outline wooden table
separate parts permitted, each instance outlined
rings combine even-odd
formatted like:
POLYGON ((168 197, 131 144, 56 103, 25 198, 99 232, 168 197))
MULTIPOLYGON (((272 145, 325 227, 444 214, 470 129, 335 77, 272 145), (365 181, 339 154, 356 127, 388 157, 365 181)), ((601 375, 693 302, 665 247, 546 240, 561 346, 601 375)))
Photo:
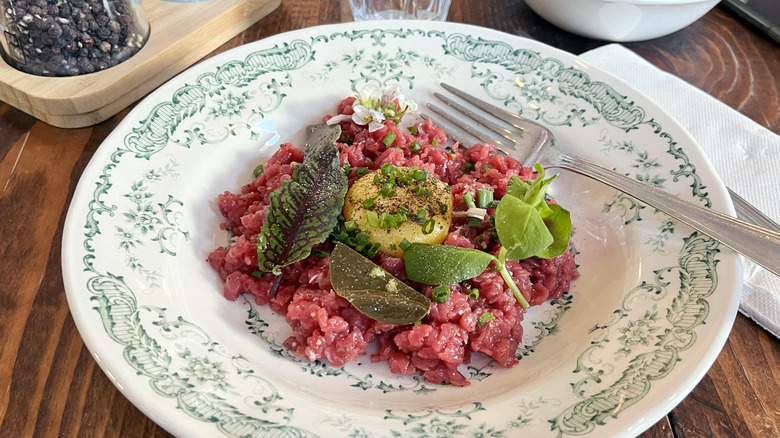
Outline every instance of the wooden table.
MULTIPOLYGON (((96 149, 121 120, 128 110, 94 127, 69 130, 51 127, 0 101, 0 301, 0 437, 47 436, 112 436, 133 437, 170 436, 125 399, 109 381, 83 344, 68 309, 62 281, 60 253, 63 223, 76 183, 96 149)), ((695 24, 667 37, 625 45, 659 67, 686 80, 776 133, 780 133, 780 48, 718 6, 695 24)), ((642 435, 646 437, 780 437, 780 341, 740 314, 726 345, 710 370, 689 396, 669 414, 642 435)), ((454 0, 448 20, 480 25, 532 38, 576 54, 606 44, 560 31, 538 17, 520 0, 454 0)), ((284 0, 280 8, 221 47, 218 52, 285 31, 316 25, 351 20, 347 0, 284 0)))

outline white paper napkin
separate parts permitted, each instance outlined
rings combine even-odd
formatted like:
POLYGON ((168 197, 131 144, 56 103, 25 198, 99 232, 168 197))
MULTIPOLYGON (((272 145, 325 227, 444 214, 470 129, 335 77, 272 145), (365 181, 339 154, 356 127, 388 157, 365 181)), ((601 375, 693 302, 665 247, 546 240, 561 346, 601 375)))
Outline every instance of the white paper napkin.
MULTIPOLYGON (((620 44, 610 44, 579 55, 585 61, 622 79, 641 91, 678 121, 697 141, 706 153, 726 185, 775 221, 780 223, 780 179, 777 174, 780 167, 780 137, 709 95, 677 77, 660 70, 620 44)), ((776 336, 780 337, 780 278, 744 258, 745 268, 740 310, 776 336)))

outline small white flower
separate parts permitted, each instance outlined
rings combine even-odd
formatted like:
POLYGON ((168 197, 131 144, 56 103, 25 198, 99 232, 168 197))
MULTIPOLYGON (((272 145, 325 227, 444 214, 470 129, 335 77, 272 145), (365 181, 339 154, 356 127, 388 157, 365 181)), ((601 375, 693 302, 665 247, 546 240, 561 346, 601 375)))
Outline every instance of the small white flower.
POLYGON ((394 85, 387 90, 384 94, 382 102, 383 105, 387 103, 387 102, 391 102, 397 98, 399 99, 403 99, 403 95, 401 93, 399 85, 394 85))
POLYGON ((369 132, 374 132, 378 130, 384 126, 385 116, 382 112, 375 110, 371 110, 371 121, 368 123, 369 127, 369 132))
POLYGON ((399 97, 398 103, 401 109, 401 112, 410 113, 412 113, 417 112, 418 108, 417 103, 412 100, 408 100, 408 101, 402 97, 399 97))
POLYGON ((338 115, 331 118, 325 123, 334 124, 350 120, 359 125, 368 125, 369 131, 374 132, 382 128, 385 121, 389 119, 398 124, 404 114, 417 113, 417 104, 411 100, 406 100, 400 91, 400 87, 396 85, 388 89, 383 95, 375 85, 368 85, 357 92, 356 99, 352 104, 353 115, 338 115))
POLYGON ((364 106, 368 108, 376 108, 380 105, 382 94, 380 90, 376 86, 372 85, 368 85, 357 92, 357 100, 353 103, 353 107, 360 105, 364 106))
POLYGON ((353 111, 352 120, 357 124, 362 125, 366 125, 371 121, 372 117, 372 110, 362 105, 353 105, 353 111))

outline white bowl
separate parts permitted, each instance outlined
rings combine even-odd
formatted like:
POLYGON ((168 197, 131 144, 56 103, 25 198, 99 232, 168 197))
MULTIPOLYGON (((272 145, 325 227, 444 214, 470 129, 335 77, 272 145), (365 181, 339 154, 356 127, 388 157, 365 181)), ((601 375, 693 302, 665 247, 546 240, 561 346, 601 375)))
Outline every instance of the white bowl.
POLYGON ((687 26, 700 18, 717 4, 720 0, 525 0, 529 7, 549 22, 563 29, 582 36, 597 39, 621 42, 646 40, 670 34, 687 26))

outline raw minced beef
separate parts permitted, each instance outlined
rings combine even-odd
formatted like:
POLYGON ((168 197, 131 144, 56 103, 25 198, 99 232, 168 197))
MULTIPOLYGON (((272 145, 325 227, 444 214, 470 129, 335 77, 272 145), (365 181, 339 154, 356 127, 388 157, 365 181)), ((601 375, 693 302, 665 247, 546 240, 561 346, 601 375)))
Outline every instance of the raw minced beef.
MULTIPOLYGON (((334 367, 357 361, 371 343, 376 342, 379 349, 370 357, 373 362, 386 361, 392 372, 406 375, 421 373, 428 382, 467 385, 469 381, 457 370, 460 365, 469 363, 472 352, 488 355, 506 368, 517 364, 516 350, 522 337, 522 320, 525 312, 493 266, 466 283, 452 285, 449 300, 443 303, 431 302, 430 312, 419 324, 399 326, 377 321, 364 315, 331 289, 328 257, 312 256, 283 268, 278 292, 269 301, 269 293, 274 277, 270 274, 258 279, 251 274, 257 270, 256 240, 265 219, 270 193, 291 177, 294 165, 303 161, 303 151, 285 142, 264 166, 264 171, 238 193, 226 192, 218 196, 219 207, 226 220, 222 227, 236 235, 229 246, 216 248, 207 259, 224 281, 224 297, 234 300, 242 293, 251 294, 258 305, 266 305, 284 317, 294 332, 284 343, 292 352, 310 360, 327 359, 334 367), (479 316, 489 311, 493 318, 483 325, 478 324, 479 316), (479 290, 478 299, 468 296, 473 287, 479 290)), ((498 153, 493 145, 476 145, 464 150, 443 148, 448 138, 443 130, 427 120, 417 125, 416 136, 388 121, 375 133, 351 121, 341 121, 341 126, 349 141, 337 143, 341 162, 351 165, 350 184, 356 180, 356 168, 378 169, 383 163, 426 169, 451 187, 454 212, 467 210, 461 194, 483 188, 493 189, 496 200, 502 198, 512 175, 527 180, 535 177, 534 170, 498 153), (396 137, 389 147, 382 142, 391 130, 396 137), (412 152, 414 141, 420 145, 419 150, 412 152)), ((506 266, 523 295, 532 306, 561 296, 578 275, 572 255, 568 251, 552 259, 532 258, 520 261, 507 261, 506 266)), ((454 217, 444 244, 485 250, 497 256, 500 247, 486 220, 483 229, 467 225, 464 218, 454 217)), ((399 279, 407 282, 402 259, 379 253, 373 260, 399 279)), ((347 98, 338 105, 339 114, 351 114, 353 98, 347 98)), ((411 284, 430 298, 433 286, 411 284)), ((327 252, 332 249, 332 243, 326 242, 316 248, 327 252)))

